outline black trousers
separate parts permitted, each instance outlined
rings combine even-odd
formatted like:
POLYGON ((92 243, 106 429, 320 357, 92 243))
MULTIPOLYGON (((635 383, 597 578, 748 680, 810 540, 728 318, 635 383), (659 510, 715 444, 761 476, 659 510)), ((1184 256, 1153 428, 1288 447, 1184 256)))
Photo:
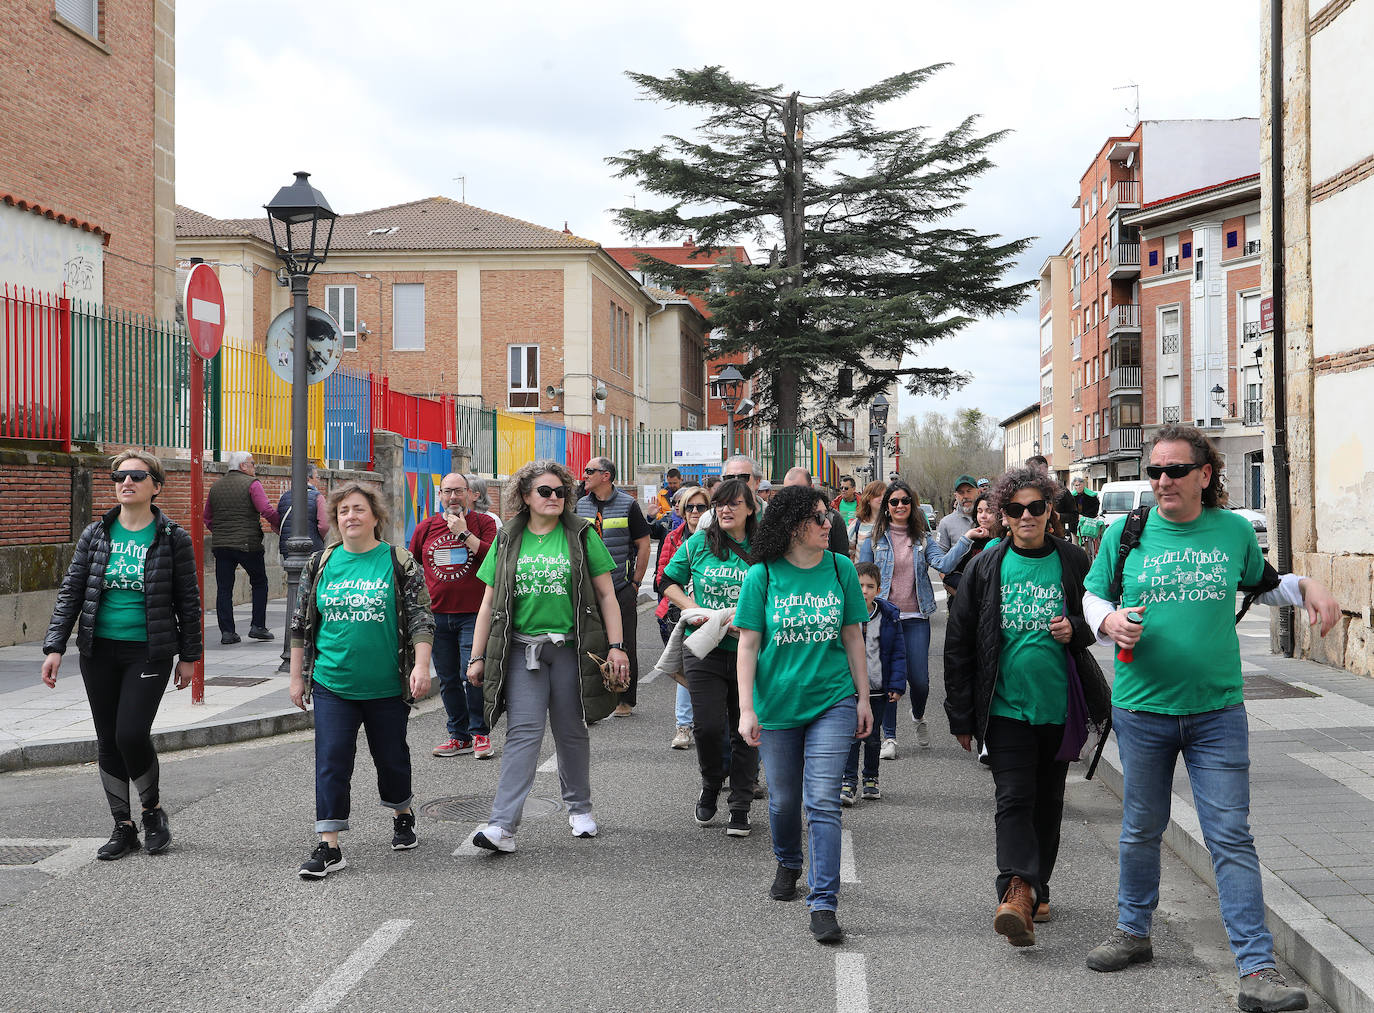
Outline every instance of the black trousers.
POLYGON ((172 672, 173 658, 148 660, 146 642, 95 638, 91 655, 80 655, 80 668, 92 713, 97 738, 99 774, 112 815, 116 821, 131 820, 130 781, 135 785, 145 810, 159 805, 159 762, 149 733, 172 672))
POLYGON ((739 732, 740 706, 736 668, 736 652, 717 649, 701 660, 684 647, 683 654, 684 670, 693 707, 693 729, 703 789, 717 790, 729 779, 728 807, 732 810, 749 810, 759 769, 759 751, 744 741, 739 732), (727 757, 722 745, 727 736, 730 744, 727 769, 727 757))
POLYGON ((993 715, 988 722, 986 742, 996 790, 996 855, 999 872, 996 882, 997 898, 1003 897, 1013 876, 1019 877, 1036 890, 1038 902, 1049 901, 1049 882, 1057 859, 1068 763, 1055 760, 1063 735, 1064 725, 1034 725, 993 715))
POLYGON ((237 567, 241 565, 249 578, 252 604, 250 626, 254 628, 265 628, 268 591, 268 580, 265 568, 265 550, 253 552, 227 548, 213 548, 217 591, 216 606, 218 624, 222 634, 236 633, 233 609, 233 594, 237 567))
POLYGON ((627 584, 615 593, 620 609, 624 647, 629 659, 630 679, 628 689, 620 695, 620 701, 632 707, 637 704, 637 688, 639 677, 637 642, 639 585, 627 584))

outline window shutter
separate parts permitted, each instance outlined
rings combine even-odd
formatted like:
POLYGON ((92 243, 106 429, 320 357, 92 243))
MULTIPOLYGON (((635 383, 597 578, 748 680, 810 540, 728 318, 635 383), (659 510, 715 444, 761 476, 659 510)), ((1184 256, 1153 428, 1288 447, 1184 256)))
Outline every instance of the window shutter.
POLYGON ((70 23, 93 37, 98 37, 98 12, 99 0, 55 0, 55 9, 57 14, 70 23))
POLYGON ((393 348, 399 350, 424 350, 424 284, 393 284, 393 348))

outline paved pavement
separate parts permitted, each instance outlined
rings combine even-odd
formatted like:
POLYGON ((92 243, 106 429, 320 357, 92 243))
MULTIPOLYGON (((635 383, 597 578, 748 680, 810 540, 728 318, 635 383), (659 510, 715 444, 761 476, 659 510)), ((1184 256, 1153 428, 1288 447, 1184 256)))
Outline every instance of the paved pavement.
MULTIPOLYGON (((1374 682, 1312 663, 1270 655, 1266 609, 1259 608, 1241 626, 1252 754, 1252 825, 1264 870, 1269 921, 1283 954, 1338 1010, 1374 1011, 1374 748, 1374 682)), ((309 725, 287 700, 285 676, 275 673, 281 641, 222 648, 212 630, 208 652, 206 706, 192 707, 188 692, 170 692, 156 724, 163 748, 231 741, 309 725)), ((88 761, 94 754, 91 728, 74 654, 69 653, 56 691, 38 682, 39 651, 36 643, 0 649, 0 769, 88 761)), ((1191 804, 1185 773, 1179 765, 1169 843, 1202 880, 1211 881, 1209 863, 1191 804)), ((1109 743, 1102 772, 1105 783, 1120 790, 1114 743, 1109 743)), ((669 686, 660 686, 653 706, 670 734, 669 686)), ((71 856, 42 859, 34 868, 41 872, 51 863, 59 873, 89 842, 81 840, 71 856)), ((650 616, 642 616, 641 644, 657 643, 650 616)), ((941 731, 938 690, 932 694, 932 731, 941 731)), ((270 626, 281 629, 282 601, 272 603, 270 626)), ((1097 883, 1092 888, 1110 898, 1112 886, 1097 883)))

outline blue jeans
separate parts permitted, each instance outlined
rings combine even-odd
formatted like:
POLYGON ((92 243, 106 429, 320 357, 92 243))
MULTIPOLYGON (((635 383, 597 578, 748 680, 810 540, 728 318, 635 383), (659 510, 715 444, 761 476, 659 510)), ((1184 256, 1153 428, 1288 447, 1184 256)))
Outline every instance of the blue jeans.
POLYGON ((801 820, 804 805, 808 824, 808 909, 813 910, 836 910, 841 852, 841 824, 839 795, 844 767, 857 727, 857 697, 849 697, 827 710, 808 725, 786 729, 761 731, 760 753, 768 772, 769 818, 774 853, 779 865, 798 870, 802 867, 801 820))
POLYGON ((409 707, 400 696, 363 700, 344 699, 315 681, 312 692, 315 722, 316 792, 316 832, 339 831, 349 829, 350 794, 359 727, 365 728, 368 746, 376 768, 379 796, 383 807, 398 810, 409 808, 412 800, 410 755, 406 740, 409 707))
POLYGON ((1148 936, 1159 897, 1160 843, 1169 818, 1174 769, 1180 752, 1186 765, 1198 820, 1212 860, 1222 918, 1240 975, 1275 966, 1272 937, 1265 925, 1260 868, 1248 821, 1249 799, 1248 719, 1242 703, 1218 710, 1179 716, 1112 708, 1124 779, 1122 827, 1119 846, 1118 927, 1135 936, 1148 936))
POLYGON ((690 693, 686 686, 678 684, 676 689, 675 704, 675 722, 678 726, 689 725, 693 724, 693 708, 690 693))
POLYGON ((441 698, 447 715, 447 728, 450 738, 469 741, 476 735, 487 735, 489 730, 484 718, 482 689, 469 683, 466 678, 466 671, 471 654, 476 615, 467 613, 435 613, 435 631, 432 652, 432 659, 439 678, 441 698))
MULTIPOLYGON (((926 619, 909 618, 900 620, 900 624, 907 658, 907 694, 914 718, 923 720, 929 694, 929 670, 930 622, 926 619)), ((882 713, 882 729, 884 738, 896 738, 897 713, 900 701, 886 703, 881 711, 875 711, 875 720, 878 713, 882 713)))

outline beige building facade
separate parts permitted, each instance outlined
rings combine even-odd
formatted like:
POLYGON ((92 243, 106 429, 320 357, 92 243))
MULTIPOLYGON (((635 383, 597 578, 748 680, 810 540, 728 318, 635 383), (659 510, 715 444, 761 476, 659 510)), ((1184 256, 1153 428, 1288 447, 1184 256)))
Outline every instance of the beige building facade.
POLYGON ((1042 425, 1042 404, 1035 403, 1017 413, 1002 420, 999 424, 1003 432, 1003 469, 1023 464, 1027 458, 1042 452, 1040 437, 1042 425))

